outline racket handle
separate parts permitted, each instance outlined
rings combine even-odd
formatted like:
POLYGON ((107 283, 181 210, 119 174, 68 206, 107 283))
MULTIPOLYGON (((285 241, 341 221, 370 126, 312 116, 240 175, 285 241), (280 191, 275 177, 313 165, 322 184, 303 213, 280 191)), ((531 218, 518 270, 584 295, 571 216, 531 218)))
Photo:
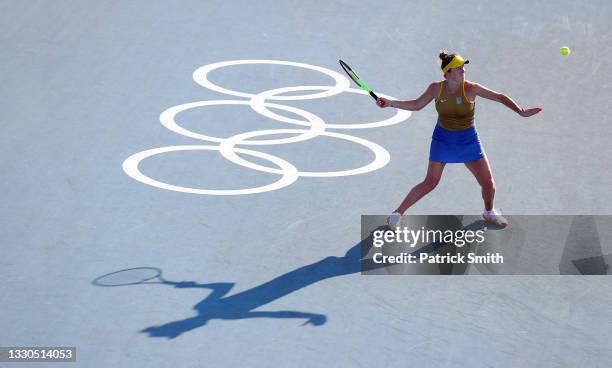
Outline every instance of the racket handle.
POLYGON ((374 92, 370 91, 369 94, 375 99, 378 106, 382 108, 383 107, 386 105, 384 101, 379 99, 377 95, 374 92))

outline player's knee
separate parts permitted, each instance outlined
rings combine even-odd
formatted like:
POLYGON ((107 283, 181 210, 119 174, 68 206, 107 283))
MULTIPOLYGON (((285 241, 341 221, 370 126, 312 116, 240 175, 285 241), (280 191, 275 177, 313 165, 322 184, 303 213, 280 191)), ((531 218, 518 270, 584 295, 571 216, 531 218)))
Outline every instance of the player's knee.
POLYGON ((491 191, 495 191, 496 189, 496 185, 494 180, 492 179, 494 178, 489 178, 491 179, 485 180, 481 183, 481 185, 484 190, 491 191))
POLYGON ((423 182, 423 183, 426 189, 430 191, 434 189, 438 184, 440 180, 440 177, 436 176, 427 176, 423 182))

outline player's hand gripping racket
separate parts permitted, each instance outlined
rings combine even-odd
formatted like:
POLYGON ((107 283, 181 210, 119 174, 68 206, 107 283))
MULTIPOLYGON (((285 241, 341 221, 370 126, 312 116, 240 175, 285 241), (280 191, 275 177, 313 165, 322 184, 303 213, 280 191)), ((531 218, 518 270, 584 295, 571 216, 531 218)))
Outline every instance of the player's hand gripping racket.
POLYGON ((375 99, 377 103, 381 108, 385 106, 384 100, 379 100, 379 98, 370 88, 356 72, 347 64, 343 60, 339 60, 340 65, 349 77, 362 89, 369 93, 371 97, 375 99))

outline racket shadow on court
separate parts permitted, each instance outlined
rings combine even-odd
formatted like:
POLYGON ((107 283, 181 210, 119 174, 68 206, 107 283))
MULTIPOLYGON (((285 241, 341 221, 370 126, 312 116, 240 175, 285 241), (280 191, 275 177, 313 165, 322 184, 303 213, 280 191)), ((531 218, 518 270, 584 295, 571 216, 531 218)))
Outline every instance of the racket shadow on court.
POLYGON ((311 324, 315 326, 326 324, 327 317, 323 314, 289 310, 273 311, 260 311, 256 309, 298 290, 326 279, 360 272, 369 268, 381 267, 381 265, 361 260, 362 244, 372 244, 371 236, 353 246, 342 257, 330 256, 316 262, 291 271, 253 288, 232 295, 226 296, 235 284, 230 282, 206 283, 201 284, 193 281, 172 281, 162 278, 162 270, 152 267, 140 267, 122 270, 101 276, 92 281, 93 285, 101 287, 113 287, 155 283, 180 288, 207 289, 211 290, 210 294, 193 307, 198 315, 184 319, 170 322, 161 325, 148 327, 140 331, 152 337, 165 337, 169 339, 175 338, 186 332, 204 326, 212 319, 233 320, 252 318, 291 318, 305 320, 302 325, 311 324))

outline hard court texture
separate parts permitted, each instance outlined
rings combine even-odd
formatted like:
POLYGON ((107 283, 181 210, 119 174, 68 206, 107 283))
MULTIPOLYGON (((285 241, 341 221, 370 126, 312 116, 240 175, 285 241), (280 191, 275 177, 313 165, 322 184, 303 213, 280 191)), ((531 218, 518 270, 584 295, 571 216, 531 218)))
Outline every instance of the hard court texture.
MULTIPOLYGON (((360 215, 387 215, 425 175, 431 135, 437 118, 433 104, 393 122, 396 110, 378 108, 369 96, 336 86, 332 71, 342 76, 338 58, 349 62, 376 92, 400 99, 416 99, 432 81, 443 79, 437 61, 438 51, 458 52, 470 60, 465 78, 508 95, 523 107, 543 107, 542 113, 526 119, 496 102, 480 99, 476 103, 476 123, 497 183, 496 206, 509 215, 611 215, 612 201, 610 165, 611 34, 609 23, 612 6, 608 1, 465 1, 453 3, 437 1, 4 1, 0 1, 2 133, 0 137, 0 245, 0 346, 76 346, 78 360, 69 367, 551 367, 607 367, 612 359, 612 280, 607 276, 484 276, 364 276, 341 259, 360 242, 360 215), (158 267, 167 282, 104 288, 92 282, 105 274, 136 267, 158 267), (152 155, 127 162, 143 174, 141 182, 126 173, 125 160, 145 151, 152 155), (221 88, 211 89, 195 70, 220 62, 228 63, 205 74, 206 80, 221 88), (262 60, 306 64, 312 68, 280 63, 229 63, 241 60, 262 60), (571 56, 560 56, 561 45, 571 46, 571 56), (264 187, 258 194, 238 190, 264 187), (328 93, 319 99, 298 96, 328 93), (173 190, 188 187, 202 193, 173 190)), ((478 215, 483 208, 479 185, 463 164, 447 165, 438 187, 408 213, 478 215)), ((40 367, 41 363, 19 363, 19 367, 40 367)))

